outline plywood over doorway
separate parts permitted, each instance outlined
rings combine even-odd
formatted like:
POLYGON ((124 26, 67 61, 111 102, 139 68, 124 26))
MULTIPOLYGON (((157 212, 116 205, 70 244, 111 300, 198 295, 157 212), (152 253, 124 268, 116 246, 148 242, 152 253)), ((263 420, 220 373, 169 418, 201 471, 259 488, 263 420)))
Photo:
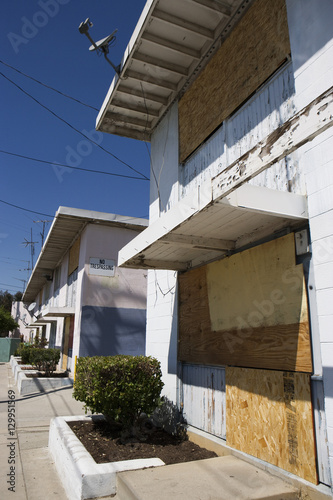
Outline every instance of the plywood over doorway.
POLYGON ((226 432, 227 444, 232 447, 275 465, 313 483, 317 484, 314 432, 310 388, 310 378, 309 374, 299 373, 226 367, 226 418, 227 428, 226 432))

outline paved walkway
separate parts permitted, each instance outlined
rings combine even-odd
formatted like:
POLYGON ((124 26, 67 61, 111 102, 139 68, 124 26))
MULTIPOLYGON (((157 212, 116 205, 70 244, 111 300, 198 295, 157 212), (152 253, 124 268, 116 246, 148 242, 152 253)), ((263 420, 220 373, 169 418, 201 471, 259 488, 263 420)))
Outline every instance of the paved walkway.
POLYGON ((11 367, 9 363, 0 363, 0 471, 0 496, 2 500, 68 500, 57 474, 51 457, 48 451, 48 439, 50 419, 55 416, 84 415, 83 405, 72 398, 72 388, 62 388, 44 393, 36 393, 24 396, 19 395, 13 376, 11 367), (12 423, 15 423, 15 432, 13 433, 12 423), (15 422, 11 421, 13 413, 15 417, 15 422), (10 406, 8 400, 12 401, 10 406))

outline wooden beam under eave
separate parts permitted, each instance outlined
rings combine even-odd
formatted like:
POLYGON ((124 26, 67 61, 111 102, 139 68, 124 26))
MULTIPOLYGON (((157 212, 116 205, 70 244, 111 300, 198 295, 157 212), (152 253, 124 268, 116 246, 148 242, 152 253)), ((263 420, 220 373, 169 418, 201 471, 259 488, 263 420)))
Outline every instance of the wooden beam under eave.
POLYGON ((147 32, 142 34, 142 39, 159 46, 161 46, 175 52, 192 57, 193 58, 199 60, 201 56, 200 52, 190 47, 176 43, 172 41, 152 34, 147 32))
POLYGON ((196 34, 208 39, 213 40, 214 38, 214 32, 207 28, 202 27, 201 25, 190 22, 185 20, 186 19, 179 18, 156 8, 153 12, 152 17, 160 20, 172 25, 179 27, 184 30, 189 31, 196 34))
POLYGON ((187 262, 174 261, 170 261, 151 259, 147 259, 139 256, 135 256, 134 258, 129 260, 122 264, 122 267, 134 268, 139 269, 156 269, 176 271, 186 271, 191 265, 187 262))
POLYGON ((133 60, 143 62, 151 66, 154 66, 182 76, 188 76, 188 69, 183 66, 165 61, 157 58, 136 52, 133 56, 133 60))
POLYGON ((228 17, 232 16, 231 15, 231 8, 225 2, 221 2, 218 0, 192 0, 193 2, 201 5, 213 11, 222 13, 224 15, 228 17))
POLYGON ((177 234, 173 232, 171 232, 159 240, 166 243, 171 243, 175 244, 179 246, 210 250, 235 250, 235 241, 213 238, 209 238, 177 234))

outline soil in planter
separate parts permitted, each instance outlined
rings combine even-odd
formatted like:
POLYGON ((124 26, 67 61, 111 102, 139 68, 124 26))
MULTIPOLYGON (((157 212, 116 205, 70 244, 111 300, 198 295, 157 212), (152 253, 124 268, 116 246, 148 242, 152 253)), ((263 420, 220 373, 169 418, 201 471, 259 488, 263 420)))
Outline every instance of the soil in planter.
POLYGON ((46 375, 46 373, 44 372, 37 372, 33 373, 29 373, 25 374, 27 378, 64 378, 68 377, 68 372, 54 372, 50 375, 46 375))
POLYGON ((202 448, 188 440, 181 440, 159 429, 154 430, 148 437, 146 441, 142 442, 134 440, 125 444, 121 442, 119 435, 119 430, 113 428, 105 421, 75 421, 71 422, 67 422, 69 426, 97 463, 104 463, 135 459, 154 458, 159 458, 166 464, 172 464, 216 457, 217 455, 213 452, 202 448))

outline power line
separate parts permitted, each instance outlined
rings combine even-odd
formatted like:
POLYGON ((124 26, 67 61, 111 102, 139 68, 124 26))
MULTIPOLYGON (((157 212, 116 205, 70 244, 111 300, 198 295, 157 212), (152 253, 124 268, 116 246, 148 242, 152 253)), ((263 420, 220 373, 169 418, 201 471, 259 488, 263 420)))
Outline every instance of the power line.
POLYGON ((48 214, 43 213, 36 211, 35 211, 21 207, 11 203, 7 202, 3 200, 0 200, 0 202, 18 209, 28 212, 44 216, 48 217, 52 217, 53 218, 55 216, 48 214))
POLYGON ((142 176, 146 181, 150 179, 139 171, 134 168, 106 149, 99 144, 88 137, 82 132, 76 128, 64 119, 62 118, 50 109, 35 98, 29 93, 23 89, 17 84, 1 72, 0 71, 0 75, 4 77, 4 78, 11 83, 22 92, 29 97, 35 102, 46 110, 73 130, 95 145, 115 159, 129 168, 133 171, 142 176))
POLYGON ((100 110, 79 100, 60 91, 48 85, 47 85, 40 81, 25 73, 24 73, 16 68, 1 60, 0 59, 0 63, 10 68, 20 74, 49 89, 57 93, 82 105, 92 109, 98 112, 100 110))
POLYGON ((51 165, 59 166, 65 168, 78 170, 83 171, 90 173, 102 174, 105 175, 121 177, 130 179, 143 180, 148 180, 142 177, 133 176, 122 174, 108 172, 104 171, 89 169, 62 164, 57 162, 53 162, 27 156, 18 154, 3 150, 0 150, 0 154, 1 153, 21 158, 28 160, 51 165))

